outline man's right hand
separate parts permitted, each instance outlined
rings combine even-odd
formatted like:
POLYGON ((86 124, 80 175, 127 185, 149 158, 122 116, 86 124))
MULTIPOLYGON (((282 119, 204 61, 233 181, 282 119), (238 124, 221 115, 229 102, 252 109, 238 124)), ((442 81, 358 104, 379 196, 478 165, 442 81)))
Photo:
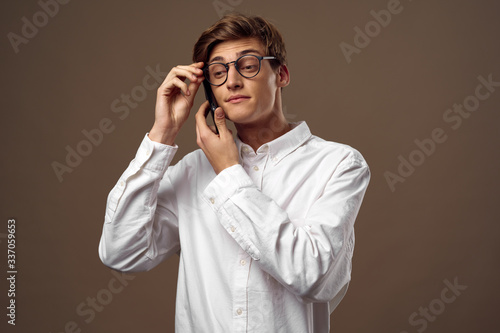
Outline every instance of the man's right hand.
POLYGON ((186 66, 179 65, 173 68, 160 86, 157 91, 157 99, 155 109, 155 122, 149 134, 149 138, 154 141, 169 145, 173 145, 176 137, 180 129, 188 117, 197 91, 204 78, 202 69, 203 61, 186 66), (189 85, 183 81, 186 79, 190 80, 189 85))

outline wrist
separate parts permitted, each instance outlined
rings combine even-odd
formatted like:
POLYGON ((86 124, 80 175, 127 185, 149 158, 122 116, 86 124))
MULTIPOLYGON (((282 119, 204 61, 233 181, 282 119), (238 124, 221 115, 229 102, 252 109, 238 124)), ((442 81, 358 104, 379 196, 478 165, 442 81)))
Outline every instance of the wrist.
POLYGON ((218 174, 226 169, 238 164, 239 164, 239 161, 235 161, 237 162, 229 162, 224 165, 218 166, 216 167, 218 168, 214 168, 215 173, 218 174))
POLYGON ((178 133, 178 130, 171 129, 161 128, 155 125, 154 124, 148 135, 151 140, 157 142, 167 145, 173 146, 175 142, 175 139, 178 133))

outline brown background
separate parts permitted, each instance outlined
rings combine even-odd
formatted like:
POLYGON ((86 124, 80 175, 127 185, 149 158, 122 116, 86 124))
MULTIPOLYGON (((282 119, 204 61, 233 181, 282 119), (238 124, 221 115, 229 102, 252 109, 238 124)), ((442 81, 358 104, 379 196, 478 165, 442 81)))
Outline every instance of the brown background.
MULTIPOLYGON (((262 15, 272 20, 286 37, 292 83, 284 92, 284 102, 290 121, 306 120, 315 134, 329 140, 347 143, 361 151, 372 169, 372 179, 356 224, 356 244, 352 282, 347 296, 332 316, 332 332, 498 332, 499 297, 499 176, 499 126, 500 86, 455 131, 443 119, 444 111, 474 93, 480 75, 500 82, 499 5, 497 1, 401 0, 403 10, 348 63, 338 45, 343 41, 352 45, 356 26, 362 27, 373 19, 369 12, 387 8, 388 1, 280 1, 220 0, 243 12, 262 15), (429 138, 434 128, 442 128, 448 138, 392 193, 384 177, 385 171, 397 172, 399 154, 406 158, 417 148, 413 140, 429 138), (408 317, 422 306, 437 305, 446 280, 455 280, 468 288, 426 327, 410 324, 408 317)), ((20 35, 24 17, 31 19, 42 8, 35 0, 20 2, 4 1, 0 6, 2 40, 1 57, 1 112, 2 134, 0 256, 3 277, 6 270, 7 219, 14 217, 17 222, 17 326, 6 325, 7 283, 1 282, 1 332, 63 332, 66 324, 73 321, 82 332, 173 332, 177 258, 172 258, 149 273, 140 273, 89 322, 75 312, 79 304, 104 293, 114 276, 99 260, 97 253, 107 194, 130 161, 144 135, 152 126, 155 97, 154 89, 123 121, 111 109, 111 102, 141 84, 147 68, 158 65, 166 73, 173 65, 190 63, 192 46, 201 32, 220 17, 211 1, 72 1, 59 7, 59 12, 15 53, 6 35, 10 32, 20 35), (81 131, 95 129, 103 117, 111 120, 115 128, 71 173, 65 173, 60 183, 50 165, 54 160, 64 164, 66 145, 74 148, 84 137, 81 131)), ((196 147, 193 117, 178 138, 180 149, 176 160, 196 147)), ((196 111, 203 99, 200 93, 195 104, 196 111)))

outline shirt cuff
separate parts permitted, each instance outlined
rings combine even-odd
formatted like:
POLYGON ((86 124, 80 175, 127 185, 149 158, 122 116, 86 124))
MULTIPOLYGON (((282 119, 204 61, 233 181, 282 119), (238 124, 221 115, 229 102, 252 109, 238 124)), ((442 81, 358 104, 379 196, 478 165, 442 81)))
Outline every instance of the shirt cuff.
POLYGON ((150 133, 147 133, 144 138, 136 154, 134 161, 137 166, 144 169, 160 173, 164 173, 170 164, 174 156, 178 149, 178 145, 171 146, 167 145, 157 142, 151 140, 148 135, 150 133))
POLYGON ((255 187, 254 183, 240 164, 236 164, 220 172, 208 185, 203 192, 203 199, 217 211, 224 205, 224 203, 240 189, 246 187, 255 187))

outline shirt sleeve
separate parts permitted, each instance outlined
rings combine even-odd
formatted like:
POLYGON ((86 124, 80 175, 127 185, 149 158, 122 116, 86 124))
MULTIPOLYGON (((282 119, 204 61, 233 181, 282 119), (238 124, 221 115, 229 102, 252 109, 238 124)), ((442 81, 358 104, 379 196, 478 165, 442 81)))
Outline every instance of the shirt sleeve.
POLYGON ((135 156, 108 196, 105 214, 105 220, 99 246, 99 257, 105 265, 116 270, 129 272, 149 270, 174 253, 180 250, 176 197, 168 178, 162 179, 177 150, 178 146, 168 146, 152 141, 146 134, 135 156), (157 205, 157 196, 162 180, 162 197, 166 199, 157 205))
POLYGON ((358 152, 354 151, 339 164, 327 184, 322 196, 317 199, 311 207, 303 207, 308 210, 305 225, 298 227, 294 225, 284 210, 256 187, 241 165, 236 165, 224 170, 208 185, 203 194, 204 198, 217 214, 222 225, 242 248, 254 259, 259 266, 295 295, 301 302, 330 302, 336 305, 344 294, 350 281, 351 267, 354 244, 354 223, 370 178, 370 172, 367 164, 358 152))

